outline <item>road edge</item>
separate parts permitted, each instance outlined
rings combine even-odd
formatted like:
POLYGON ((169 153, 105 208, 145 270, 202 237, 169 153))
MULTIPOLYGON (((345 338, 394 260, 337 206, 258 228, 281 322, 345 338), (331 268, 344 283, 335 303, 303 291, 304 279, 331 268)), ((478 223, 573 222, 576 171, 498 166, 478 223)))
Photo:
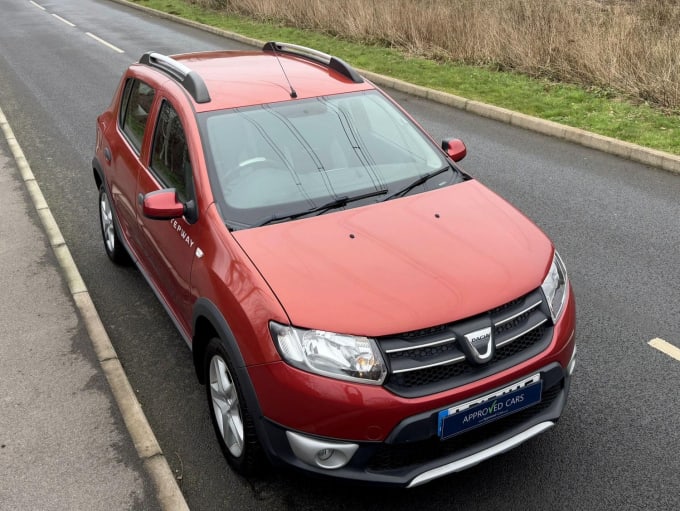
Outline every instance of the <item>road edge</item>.
POLYGON ((118 357, 67 245, 36 180, 26 158, 1 107, 0 109, 0 126, 32 202, 37 212, 51 247, 56 257, 74 302, 85 325, 97 358, 111 389, 128 431, 143 465, 153 482, 159 504, 164 511, 190 510, 166 459, 130 384, 123 367, 118 357))
MULTIPOLYGON (((417 85, 387 76, 356 68, 359 73, 381 87, 388 87, 414 96, 423 98, 474 114, 593 149, 675 174, 680 175, 680 156, 638 145, 518 112, 417 85)), ((207 25, 125 0, 109 0, 116 3, 128 6, 147 13, 239 42, 261 48, 266 42, 207 25)))

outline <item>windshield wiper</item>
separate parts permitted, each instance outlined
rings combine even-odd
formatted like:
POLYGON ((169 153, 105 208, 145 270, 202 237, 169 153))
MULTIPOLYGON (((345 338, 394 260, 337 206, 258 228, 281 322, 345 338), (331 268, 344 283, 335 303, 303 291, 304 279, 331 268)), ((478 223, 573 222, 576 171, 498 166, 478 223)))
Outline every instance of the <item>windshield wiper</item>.
POLYGON ((256 223, 251 227, 260 227, 277 221, 286 220, 292 220, 307 215, 316 213, 317 215, 325 212, 329 210, 343 207, 350 203, 380 195, 383 195, 387 193, 387 189, 378 190, 355 196, 342 196, 332 200, 322 205, 303 211, 295 213, 282 215, 272 215, 256 223))
POLYGON ((413 189, 423 184, 432 178, 450 169, 456 171, 455 167, 449 165, 421 176, 407 186, 383 199, 383 201, 387 201, 405 195, 413 189))

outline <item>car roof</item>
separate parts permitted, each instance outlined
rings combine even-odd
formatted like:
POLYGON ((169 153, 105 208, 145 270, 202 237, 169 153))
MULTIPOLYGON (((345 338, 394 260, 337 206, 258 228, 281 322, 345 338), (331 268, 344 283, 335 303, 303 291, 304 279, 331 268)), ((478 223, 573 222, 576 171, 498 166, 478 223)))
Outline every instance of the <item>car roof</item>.
POLYGON ((280 43, 267 43, 262 51, 216 51, 175 55, 168 57, 153 53, 147 53, 140 59, 141 63, 155 67, 183 84, 193 98, 196 112, 201 112, 329 95, 357 91, 374 89, 373 85, 363 79, 349 66, 339 59, 302 47, 280 43), (278 51, 270 51, 273 44, 278 51), (191 79, 186 79, 187 73, 191 79))

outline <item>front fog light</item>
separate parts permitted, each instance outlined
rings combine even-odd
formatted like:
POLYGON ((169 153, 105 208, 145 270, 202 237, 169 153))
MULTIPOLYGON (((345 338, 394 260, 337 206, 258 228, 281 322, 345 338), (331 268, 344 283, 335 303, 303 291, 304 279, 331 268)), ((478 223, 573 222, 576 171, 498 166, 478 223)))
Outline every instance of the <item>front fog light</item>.
POLYGON ((286 436, 292 451, 296 457, 305 463, 310 465, 329 470, 341 468, 347 464, 358 449, 358 444, 346 442, 330 441, 310 437, 297 433, 286 431, 286 436))
POLYGON ((549 271, 541 286, 551 313, 552 321, 556 322, 560 315, 566 302, 568 279, 566 269, 557 251, 555 251, 553 261, 549 271))
POLYGON ((334 454, 336 450, 332 449, 325 448, 318 451, 316 456, 319 461, 322 462, 328 461, 334 454))

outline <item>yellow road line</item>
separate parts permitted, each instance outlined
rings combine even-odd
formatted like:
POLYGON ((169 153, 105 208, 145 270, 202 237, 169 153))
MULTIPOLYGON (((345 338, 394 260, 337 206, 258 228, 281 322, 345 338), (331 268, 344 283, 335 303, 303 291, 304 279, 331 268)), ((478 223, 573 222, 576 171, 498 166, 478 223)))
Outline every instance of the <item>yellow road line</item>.
POLYGON ((656 338, 649 341, 648 344, 652 347, 658 350, 679 361, 680 361, 680 349, 672 344, 660 338, 656 338))

